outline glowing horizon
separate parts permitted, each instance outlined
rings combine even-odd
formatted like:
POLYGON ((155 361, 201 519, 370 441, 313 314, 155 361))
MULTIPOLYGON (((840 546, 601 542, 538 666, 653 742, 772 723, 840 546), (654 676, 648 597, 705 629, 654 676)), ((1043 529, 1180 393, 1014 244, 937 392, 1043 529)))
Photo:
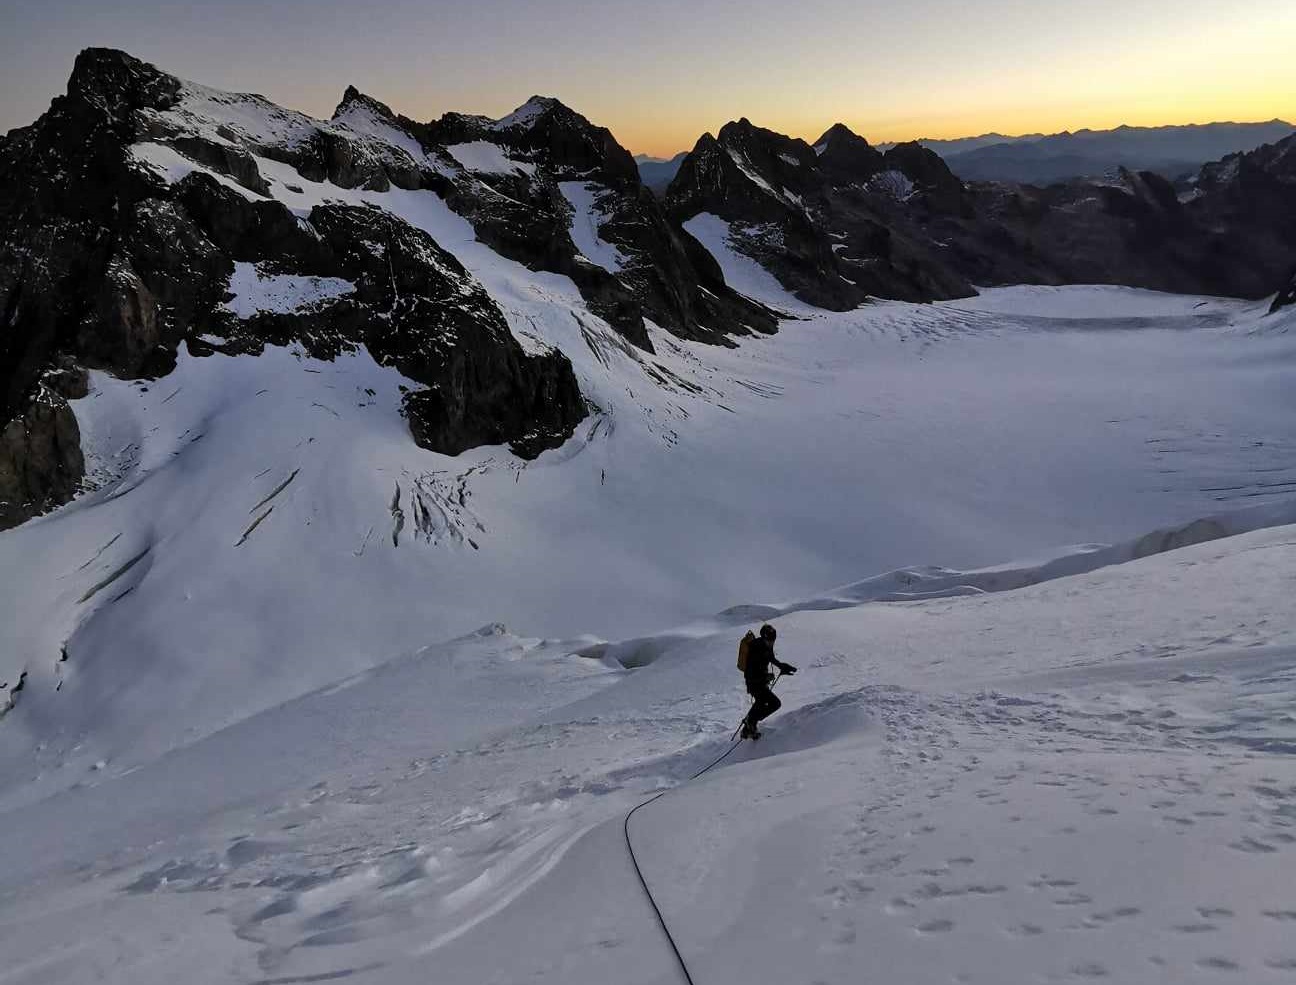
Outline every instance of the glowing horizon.
POLYGON ((445 8, 416 0, 382 0, 358 12, 336 0, 284 0, 268 7, 250 0, 168 5, 164 10, 132 0, 52 0, 16 10, 0 43, 0 131, 31 123, 62 90, 77 50, 92 45, 120 47, 181 77, 228 89, 262 92, 274 102, 326 118, 349 83, 412 118, 429 121, 449 109, 501 117, 534 93, 554 95, 615 135, 632 152, 668 158, 738 117, 810 141, 838 121, 875 143, 914 139, 1216 122, 1296 121, 1296 61, 1287 49, 1296 33, 1296 6, 1285 0, 1253 0, 1244 19, 1211 0, 1179 0, 1169 17, 1161 0, 1071 0, 1043 6, 1018 0, 912 0, 903 13, 886 4, 808 0, 792 10, 778 0, 662 0, 652 6, 615 0, 480 0, 469 8, 445 8))

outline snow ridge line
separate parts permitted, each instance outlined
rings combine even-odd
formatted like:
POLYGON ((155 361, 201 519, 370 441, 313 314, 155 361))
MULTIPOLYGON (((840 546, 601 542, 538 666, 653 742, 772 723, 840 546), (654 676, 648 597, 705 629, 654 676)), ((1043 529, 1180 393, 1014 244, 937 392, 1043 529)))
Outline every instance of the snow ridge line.
MULTIPOLYGON (((630 819, 639 810, 653 803, 678 787, 673 787, 659 792, 628 811, 623 822, 623 832, 626 844, 635 872, 662 929, 679 964, 688 985, 695 985, 686 963, 657 903, 654 898, 641 869, 634 851, 629 832, 630 819)), ((742 739, 738 739, 718 758, 689 778, 689 782, 698 778, 719 764, 741 745, 742 739)))

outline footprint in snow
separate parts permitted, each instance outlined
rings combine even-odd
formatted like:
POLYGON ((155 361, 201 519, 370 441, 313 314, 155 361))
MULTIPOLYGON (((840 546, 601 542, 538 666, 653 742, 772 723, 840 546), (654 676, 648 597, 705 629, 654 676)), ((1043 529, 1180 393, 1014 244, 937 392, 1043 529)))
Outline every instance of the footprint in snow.
POLYGON ((1086 894, 1080 893, 1073 893, 1053 900, 1054 905, 1059 906, 1075 906, 1087 904, 1092 902, 1092 898, 1086 894))
POLYGON ((1225 957, 1215 956, 1210 956, 1196 961, 1197 966, 1207 970, 1224 971, 1239 971, 1240 967, 1237 962, 1225 957))
POLYGON ((1014 936, 1025 937, 1032 937, 1044 934, 1045 930, 1040 926, 1028 923, 1023 923, 1007 929, 1007 933, 1014 936))
POLYGON ((1078 885, 1077 881, 1064 878, 1056 878, 1042 877, 1027 883, 1033 889, 1061 889, 1072 888, 1078 885))
POLYGON ((1234 916, 1234 911, 1226 907, 1200 907, 1196 910, 1203 919, 1230 918, 1234 916))
POLYGON ((1260 853, 1271 853, 1279 851, 1276 847, 1249 837, 1245 837, 1239 841, 1230 843, 1229 847, 1239 851, 1253 854, 1260 853))
POLYGON ((953 921, 946 919, 935 919, 916 926, 916 931, 920 934, 946 933, 952 930, 954 926, 953 921))
POLYGON ((1108 911, 1094 913, 1088 919, 1087 923, 1092 926, 1106 924, 1116 920, 1130 918, 1138 915, 1142 912, 1140 908, 1132 906, 1124 906, 1108 911))
POLYGON ((1088 979, 1093 979, 1106 977, 1109 973, 1107 969, 1102 965, 1095 962, 1091 962, 1076 966, 1071 969, 1071 974, 1076 977, 1088 979))

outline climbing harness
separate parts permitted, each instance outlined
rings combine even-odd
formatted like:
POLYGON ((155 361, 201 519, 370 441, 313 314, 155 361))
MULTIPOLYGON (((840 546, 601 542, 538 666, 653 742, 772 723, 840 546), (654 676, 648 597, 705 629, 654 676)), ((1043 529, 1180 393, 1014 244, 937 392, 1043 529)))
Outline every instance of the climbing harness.
MULTIPOLYGON (((628 811, 623 821, 623 832, 626 844, 635 872, 682 971, 685 981, 690 985, 695 985, 686 963, 641 870, 630 839, 629 826, 630 820, 636 812, 656 801, 678 787, 672 787, 657 793, 628 811)), ((731 738, 731 746, 715 760, 689 777, 688 783, 698 778, 720 764, 740 746, 743 740, 731 738)), ((771 683, 772 688, 781 675, 780 671, 771 683)))

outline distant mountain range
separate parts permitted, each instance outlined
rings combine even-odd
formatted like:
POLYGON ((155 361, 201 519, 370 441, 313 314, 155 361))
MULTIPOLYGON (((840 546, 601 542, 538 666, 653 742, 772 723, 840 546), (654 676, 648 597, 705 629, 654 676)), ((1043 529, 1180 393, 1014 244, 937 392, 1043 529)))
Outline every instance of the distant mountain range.
POLYGON ((1194 172, 1207 162, 1282 140, 1296 131, 1295 125, 1278 119, 1260 123, 1214 123, 1199 125, 1153 127, 1120 127, 1106 131, 1083 130, 1043 136, 1034 135, 976 144, 982 137, 964 141, 922 141, 942 156, 954 172, 965 180, 1007 181, 1040 184, 1108 174, 1119 168, 1152 171, 1172 180, 1194 172))
MULTIPOLYGON (((1151 171, 1173 180, 1194 173, 1206 163, 1282 140, 1296 131, 1296 125, 1277 119, 1258 123, 1223 122, 1175 126, 1145 127, 1121 126, 1113 129, 1010 136, 996 133, 953 139, 922 139, 917 142, 939 154, 957 176, 967 181, 1000 181, 1044 185, 1076 178, 1104 176, 1123 168, 1133 171, 1151 171)), ((685 154, 667 160, 643 155, 637 158, 644 183, 659 193, 669 184, 685 154)), ((884 153, 898 144, 882 143, 874 146, 884 153)))
MULTIPOLYGON (((947 158, 993 145, 1022 143, 1043 139, 1051 135, 1039 133, 1012 136, 994 132, 962 138, 944 139, 921 139, 917 142, 935 151, 943 157, 947 158)), ((883 142, 876 145, 879 150, 885 151, 897 145, 898 142, 883 142)))

